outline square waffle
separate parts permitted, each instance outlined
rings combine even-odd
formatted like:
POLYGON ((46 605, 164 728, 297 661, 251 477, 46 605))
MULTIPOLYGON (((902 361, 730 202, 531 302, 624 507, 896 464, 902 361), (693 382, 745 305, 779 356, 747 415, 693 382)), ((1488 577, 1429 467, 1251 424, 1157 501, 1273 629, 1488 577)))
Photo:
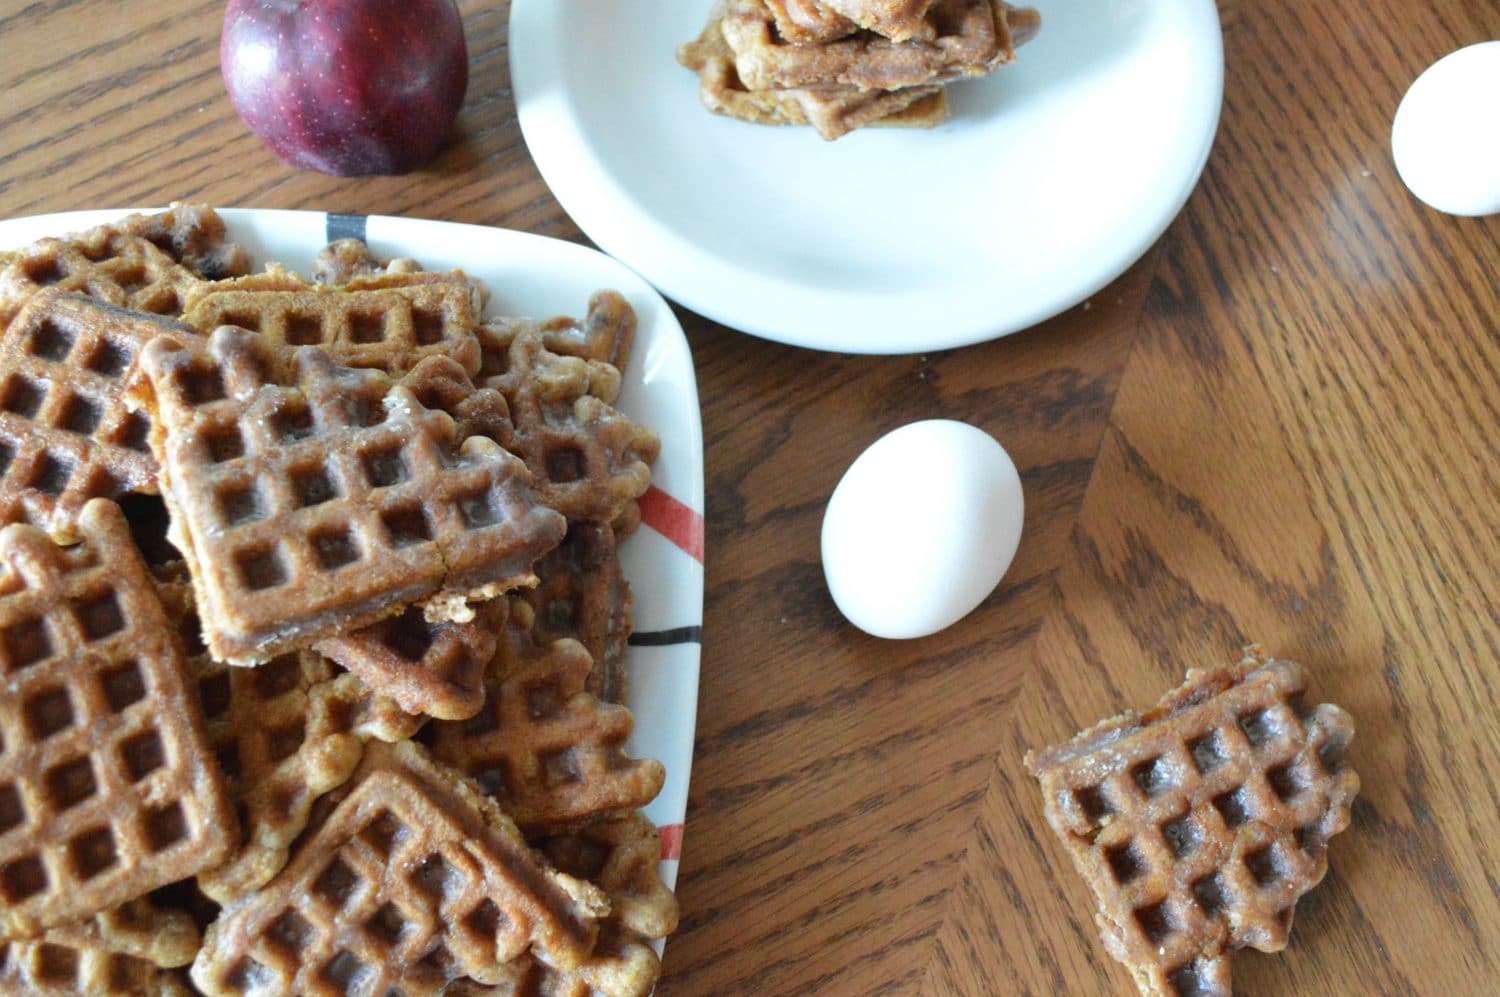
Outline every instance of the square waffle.
POLYGON ((791 45, 776 36, 775 19, 764 0, 728 0, 721 34, 734 54, 739 79, 752 91, 840 86, 885 90, 936 84, 964 77, 984 75, 1013 60, 1015 43, 1008 18, 1009 6, 1000 0, 936 0, 926 15, 931 28, 931 39, 899 43, 867 32, 822 45, 791 45))
POLYGON ((192 342, 198 338, 184 325, 152 315, 134 312, 50 288, 33 295, 0 336, 0 522, 31 522, 64 541, 76 538, 73 522, 89 498, 113 498, 127 492, 157 492, 156 465, 148 443, 150 420, 145 414, 127 410, 123 386, 145 344, 160 334, 192 342))
POLYGON ((82 543, 62 549, 33 527, 15 524, 0 531, 0 555, 7 569, 0 581, 0 727, 4 748, 0 766, 0 935, 19 938, 111 908, 223 860, 236 839, 237 823, 221 775, 209 751, 203 719, 187 687, 186 663, 118 506, 97 499, 85 506, 78 522, 82 543))
POLYGON ((628 813, 649 803, 661 789, 665 772, 658 761, 628 758, 623 749, 634 723, 627 708, 602 702, 584 690, 594 662, 580 643, 565 639, 540 648, 513 632, 506 634, 486 672, 486 700, 480 713, 465 722, 436 722, 430 726, 433 756, 473 777, 501 802, 507 814, 527 832, 578 826, 598 818, 628 813))
POLYGON ((182 348, 158 339, 141 356, 140 398, 157 423, 153 438, 176 543, 188 559, 206 642, 215 659, 233 664, 254 663, 396 614, 407 604, 420 601, 431 620, 473 618, 469 600, 481 601, 535 580, 531 564, 560 540, 565 524, 560 515, 535 503, 522 464, 491 441, 472 437, 458 447, 452 418, 430 410, 381 372, 338 367, 317 347, 298 350, 296 378, 275 378, 276 350, 256 334, 221 326, 203 348, 182 348))
POLYGON ((193 981, 208 994, 328 991, 384 994, 393 987, 408 995, 441 993, 451 981, 468 976, 492 986, 504 979, 507 963, 530 952, 542 962, 565 972, 588 959, 609 902, 599 889, 544 867, 500 809, 463 780, 432 762, 418 745, 407 742, 396 745, 373 744, 337 804, 300 840, 288 866, 256 895, 228 908, 210 928, 192 971, 193 981))
POLYGON ((211 207, 175 204, 168 211, 154 215, 136 215, 65 238, 46 238, 0 258, 0 327, 7 323, 31 295, 47 286, 134 310, 169 316, 180 315, 185 295, 205 281, 240 275, 249 271, 249 258, 240 247, 225 241, 223 222, 211 207))
POLYGON ((893 91, 842 86, 752 90, 742 82, 735 64, 734 54, 725 41, 720 18, 713 16, 700 38, 678 48, 677 61, 699 75, 701 101, 709 111, 753 124, 774 125, 813 125, 823 138, 831 140, 864 126, 931 127, 947 119, 947 97, 938 86, 916 86, 893 91))
POLYGON ((1061 745, 1027 754, 1026 765, 1041 783, 1047 818, 1099 902, 1097 919, 1107 951, 1128 967, 1143 995, 1229 994, 1231 949, 1248 946, 1270 953, 1286 946, 1296 901, 1324 878, 1328 840, 1346 827, 1360 780, 1344 759, 1354 728, 1348 715, 1336 706, 1305 704, 1306 678, 1299 665, 1251 655, 1234 667, 1210 671, 1189 670, 1186 682, 1142 715, 1128 713, 1083 732, 1061 745))
POLYGON ((235 281, 203 286, 190 297, 182 320, 206 334, 223 324, 258 332, 276 347, 319 346, 336 362, 349 367, 379 369, 399 376, 426 356, 448 356, 458 361, 471 375, 478 370, 479 357, 475 331, 480 304, 475 285, 461 274, 384 274, 358 279, 358 283, 339 288, 305 284, 286 271, 272 271, 235 281))

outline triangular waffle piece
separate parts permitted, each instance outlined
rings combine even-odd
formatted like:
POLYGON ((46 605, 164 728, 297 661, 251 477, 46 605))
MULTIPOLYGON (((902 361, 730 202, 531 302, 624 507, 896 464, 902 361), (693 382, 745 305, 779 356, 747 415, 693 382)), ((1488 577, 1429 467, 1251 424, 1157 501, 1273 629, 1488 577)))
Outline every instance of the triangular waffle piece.
POLYGON ((540 582, 533 588, 521 590, 512 597, 512 603, 525 602, 530 613, 515 612, 515 625, 525 631, 534 644, 545 647, 560 639, 571 638, 582 643, 594 662, 586 684, 586 691, 604 702, 624 703, 627 689, 625 654, 632 627, 632 596, 620 566, 614 529, 605 524, 571 523, 562 543, 534 566, 540 582))
POLYGON ((1185 683, 1144 714, 1128 713, 1083 732, 1065 744, 1028 754, 1026 764, 1041 783, 1047 818, 1097 898, 1099 927, 1108 952, 1129 968, 1142 994, 1229 994, 1229 950, 1247 946, 1269 952, 1286 946, 1296 901, 1324 878, 1328 840, 1347 826, 1360 781, 1344 759, 1354 728, 1348 715, 1336 706, 1305 704, 1306 679, 1299 665, 1251 656, 1234 667, 1211 671, 1190 670, 1185 683))
MULTIPOLYGON (((620 371, 609 363, 554 353, 545 346, 545 334, 539 327, 513 322, 481 326, 480 336, 484 356, 479 385, 501 392, 507 402, 514 436, 506 446, 524 459, 534 478, 541 501, 573 521, 610 522, 650 487, 650 467, 661 447, 654 433, 635 423, 608 403, 619 394, 620 371)), ((616 302, 596 295, 591 306, 615 312, 616 302)))
POLYGON ((700 76, 700 100, 709 111, 752 124, 771 125, 813 125, 824 139, 833 140, 861 127, 933 127, 947 119, 947 98, 939 86, 910 87, 892 91, 875 89, 863 90, 853 86, 831 86, 784 89, 752 90, 742 82, 735 64, 734 54, 724 39, 720 17, 713 15, 699 39, 678 47, 677 61, 700 76))
POLYGON ((494 654, 498 633, 504 625, 509 605, 507 599, 495 599, 475 605, 475 618, 465 623, 428 621, 416 606, 365 628, 322 641, 315 648, 361 678, 374 691, 395 701, 406 712, 450 720, 465 720, 478 712, 484 701, 484 667, 494 654))
POLYGON ((486 674, 486 701, 480 713, 468 721, 435 723, 430 726, 434 756, 470 775, 498 799, 511 819, 527 831, 565 829, 602 817, 628 813, 650 802, 661 789, 665 773, 659 761, 629 758, 622 749, 634 723, 627 708, 601 702, 584 690, 593 661, 580 643, 565 639, 540 648, 512 632, 499 642, 499 649, 486 674))
POLYGON ((85 507, 78 521, 83 543, 62 549, 33 527, 15 524, 0 532, 0 555, 8 570, 0 581, 0 722, 5 749, 0 764, 0 936, 24 936, 106 910, 223 860, 233 844, 237 826, 221 775, 210 752, 201 714, 188 689, 185 660, 117 505, 96 499, 85 507))
POLYGON ((155 215, 133 215, 114 223, 62 238, 47 238, 7 255, 0 264, 0 326, 4 325, 34 292, 50 286, 132 310, 170 316, 180 315, 185 296, 201 282, 249 272, 249 258, 238 246, 225 242, 223 222, 210 207, 175 204, 169 211, 155 215))
POLYGON ((266 274, 203 286, 190 295, 182 320, 206 334, 224 324, 257 332, 277 347, 319 346, 337 363, 351 367, 377 369, 399 376, 427 356, 450 356, 472 374, 478 371, 479 355, 475 335, 481 299, 475 285, 464 274, 386 273, 359 278, 340 289, 306 284, 288 271, 270 270, 266 274))
POLYGON ((562 971, 580 965, 594 948, 598 919, 608 911, 608 900, 595 888, 544 866, 500 809, 461 778, 433 763, 419 747, 408 742, 396 745, 373 744, 337 805, 300 841, 289 865, 257 894, 229 906, 210 928, 192 971, 193 981, 208 994, 329 991, 384 994, 394 987, 406 994, 439 993, 452 981, 466 976, 492 985, 505 977, 504 964, 529 953, 562 971))
POLYGON ((254 663, 396 614, 408 603, 421 602, 429 619, 472 619, 470 600, 481 601, 534 580, 531 564, 560 540, 565 523, 557 513, 536 505, 522 464, 492 441, 472 437, 458 447, 452 418, 426 408, 381 372, 338 367, 318 348, 298 350, 296 379, 282 384, 271 376, 275 350, 254 333, 222 326, 202 349, 182 349, 158 339, 143 353, 141 398, 157 423, 153 439, 177 545, 188 559, 207 645, 215 658, 232 664, 254 663))
POLYGON ((749 91, 842 86, 891 91, 916 86, 937 84, 960 78, 985 75, 1014 60, 1014 50, 1033 30, 1034 12, 1019 14, 1001 0, 936 0, 926 15, 931 28, 931 39, 898 43, 868 32, 821 45, 791 45, 776 36, 775 19, 764 0, 728 0, 722 23, 723 37, 734 54, 738 76, 749 91), (1012 33, 1013 18, 1018 30, 1012 33))
POLYGON ((124 401, 124 383, 144 345, 161 334, 192 342, 199 338, 184 325, 152 315, 132 312, 50 288, 33 295, 0 337, 0 522, 29 522, 66 541, 76 538, 73 522, 89 498, 112 498, 127 492, 157 492, 156 464, 148 443, 150 421, 146 414, 128 411, 124 401))
POLYGON ((397 741, 410 737, 422 723, 364 686, 356 676, 340 673, 328 660, 312 652, 291 652, 257 668, 235 668, 213 660, 198 640, 198 622, 185 572, 177 569, 158 585, 164 608, 183 639, 213 750, 227 779, 245 837, 227 862, 198 874, 198 885, 204 894, 222 904, 242 896, 269 881, 285 864, 290 845, 306 827, 313 803, 348 779, 360 760, 365 740, 397 741))

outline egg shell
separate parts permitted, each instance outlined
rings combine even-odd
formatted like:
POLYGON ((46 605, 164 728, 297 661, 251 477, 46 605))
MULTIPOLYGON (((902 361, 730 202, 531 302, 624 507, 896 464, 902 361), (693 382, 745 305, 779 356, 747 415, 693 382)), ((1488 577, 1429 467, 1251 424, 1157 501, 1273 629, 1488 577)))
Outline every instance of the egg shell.
POLYGON ((1400 177, 1417 197, 1439 211, 1462 216, 1482 216, 1500 212, 1500 41, 1490 41, 1461 48, 1437 61, 1417 78, 1400 103, 1392 127, 1392 154, 1400 177))
POLYGON ((1019 473, 1006 451, 993 437, 968 424, 944 419, 908 424, 876 440, 850 466, 830 497, 822 525, 821 546, 825 577, 837 607, 855 626, 879 638, 914 638, 934 633, 964 618, 992 592, 1014 559, 1022 529, 1024 505, 1019 473))

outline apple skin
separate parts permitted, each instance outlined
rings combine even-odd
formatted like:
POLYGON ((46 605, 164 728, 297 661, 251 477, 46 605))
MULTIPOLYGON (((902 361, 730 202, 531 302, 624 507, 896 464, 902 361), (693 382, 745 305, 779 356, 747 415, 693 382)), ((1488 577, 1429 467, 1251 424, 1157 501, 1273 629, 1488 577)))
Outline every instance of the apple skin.
POLYGON ((234 108, 261 142, 292 166, 342 176, 407 173, 428 161, 446 141, 464 97, 468 80, 468 55, 461 17, 453 0, 229 0, 220 42, 221 70, 234 108))

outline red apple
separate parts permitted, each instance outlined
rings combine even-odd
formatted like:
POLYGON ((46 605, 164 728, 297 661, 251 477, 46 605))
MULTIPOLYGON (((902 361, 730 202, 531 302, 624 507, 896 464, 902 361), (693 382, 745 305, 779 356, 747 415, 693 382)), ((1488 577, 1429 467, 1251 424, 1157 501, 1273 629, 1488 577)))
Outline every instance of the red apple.
POLYGON ((452 0, 228 0, 220 48, 222 73, 234 108, 250 128, 273 152, 295 167, 344 176, 406 173, 432 158, 449 135, 467 87, 467 51, 461 16, 452 0))

